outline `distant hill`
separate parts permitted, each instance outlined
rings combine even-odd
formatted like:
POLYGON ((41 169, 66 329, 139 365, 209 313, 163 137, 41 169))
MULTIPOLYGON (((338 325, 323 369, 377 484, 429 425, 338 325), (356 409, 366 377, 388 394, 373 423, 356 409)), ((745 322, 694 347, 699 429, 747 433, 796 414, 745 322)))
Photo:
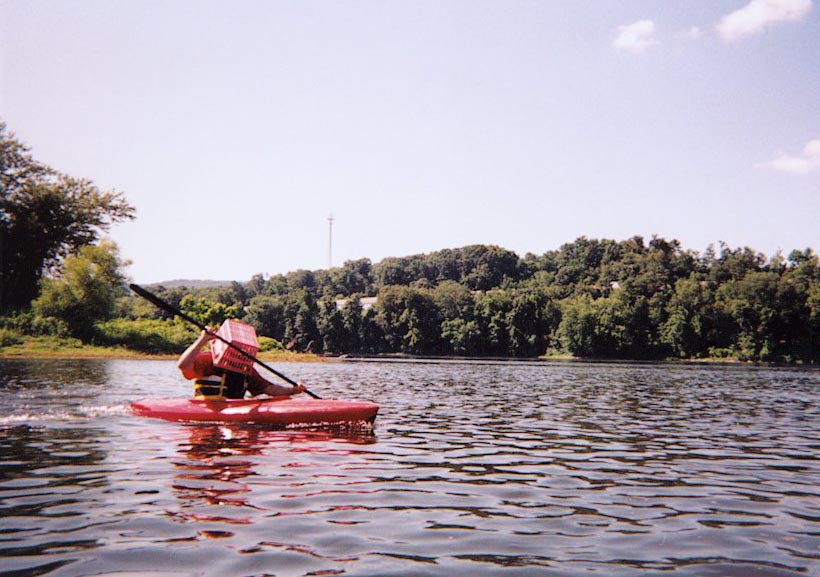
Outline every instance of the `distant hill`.
POLYGON ((227 286, 231 285, 233 281, 225 280, 178 279, 177 279, 173 280, 151 283, 148 287, 155 287, 162 286, 166 288, 172 288, 183 287, 195 289, 227 286))

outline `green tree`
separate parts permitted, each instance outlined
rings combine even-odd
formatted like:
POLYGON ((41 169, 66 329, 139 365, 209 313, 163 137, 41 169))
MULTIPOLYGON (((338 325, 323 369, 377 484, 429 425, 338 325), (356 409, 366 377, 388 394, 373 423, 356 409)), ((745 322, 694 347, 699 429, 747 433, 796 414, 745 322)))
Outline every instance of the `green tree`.
POLYGON ((509 354, 520 357, 537 356, 544 354, 550 342, 550 336, 557 327, 560 316, 557 306, 544 294, 533 291, 520 291, 514 295, 511 309, 508 315, 509 337, 510 348, 509 354))
POLYGON ((353 294, 347 299, 340 311, 345 332, 347 336, 347 347, 343 352, 350 353, 357 353, 363 351, 365 338, 365 312, 363 308, 358 294, 353 294))
POLYGON ((286 308, 282 297, 274 296, 260 295, 252 298, 246 310, 246 315, 243 320, 254 327, 258 334, 270 337, 281 342, 284 340, 287 327, 286 308))
POLYGON ((334 298, 322 298, 318 304, 318 317, 317 326, 320 337, 321 335, 322 351, 330 353, 341 353, 350 351, 350 338, 345 326, 343 314, 339 309, 334 298))
POLYGON ((558 337, 563 350, 575 356, 584 357, 595 357, 599 348, 597 340, 597 311, 594 306, 592 298, 586 295, 579 295, 564 300, 561 304, 562 316, 558 329, 558 337))
POLYGON ((754 360, 775 360, 777 353, 776 348, 777 339, 775 330, 778 317, 778 294, 779 277, 775 272, 750 272, 739 280, 733 279, 721 285, 716 294, 716 307, 732 322, 733 336, 732 340, 734 353, 743 359, 754 360))
POLYGON ((373 277, 378 286, 415 286, 421 288, 431 288, 444 281, 456 281, 471 290, 487 290, 499 287, 504 283, 520 280, 522 269, 519 257, 513 252, 494 245, 472 245, 457 249, 447 249, 426 255, 413 255, 401 258, 390 257, 385 259, 373 267, 373 277))
POLYGON ((268 278, 259 294, 270 295, 279 295, 281 296, 289 294, 291 290, 289 286, 287 277, 282 274, 277 274, 271 276, 268 278))
POLYGON ((210 327, 214 327, 218 328, 225 320, 242 318, 242 310, 241 306, 235 305, 229 305, 219 302, 214 302, 203 297, 195 297, 191 295, 187 295, 180 301, 180 310, 200 323, 210 327))
POLYGON ((372 262, 366 258, 353 261, 346 261, 343 266, 332 270, 330 275, 333 292, 334 295, 350 296, 355 293, 367 294, 373 282, 372 262))
POLYGON ((410 264, 410 257, 402 258, 389 257, 384 259, 374 267, 373 271, 376 282, 381 287, 409 285, 414 279, 410 264))
POLYGON ((814 282, 809 288, 807 292, 808 322, 809 327, 807 340, 809 344, 809 352, 804 359, 816 362, 820 362, 820 282, 814 282))
POLYGON ((286 347, 293 350, 311 352, 320 348, 320 336, 317 324, 319 310, 317 302, 312 292, 303 288, 296 291, 289 300, 286 312, 288 323, 285 338, 287 342, 286 347))
POLYGON ((654 327, 649 316, 649 300, 643 296, 632 297, 625 291, 619 291, 596 301, 597 314, 596 341, 597 352, 595 356, 610 358, 632 358, 636 359, 653 358, 658 354, 654 346, 652 335, 654 327))
POLYGON ((360 334, 361 338, 358 350, 360 352, 368 354, 382 353, 388 350, 385 335, 378 321, 378 312, 376 307, 370 307, 362 313, 360 334))
POLYGON ((249 300, 256 296, 264 294, 265 286, 266 282, 263 275, 260 273, 252 276, 251 280, 246 283, 244 288, 248 299, 249 300))
POLYGON ((558 328, 558 336, 565 350, 576 356, 583 357, 612 358, 651 358, 657 355, 657 351, 648 346, 648 331, 647 300, 643 297, 632 299, 625 291, 619 291, 607 297, 594 299, 586 295, 579 295, 562 302, 562 318, 558 328))
POLYGON ((471 292, 464 286, 454 281, 448 280, 443 282, 433 289, 432 296, 434 301, 444 319, 455 319, 459 318, 470 320, 472 317, 474 306, 474 301, 471 292))
POLYGON ((120 259, 116 245, 110 241, 103 241, 98 245, 82 246, 77 254, 67 257, 60 268, 58 276, 42 279, 40 295, 32 304, 34 313, 42 317, 52 317, 62 320, 67 324, 72 335, 88 341, 93 336, 95 323, 113 318, 117 300, 125 291, 124 277, 122 268, 128 264, 120 259))
POLYGON ((439 354, 441 350, 441 326, 439 314, 430 290, 410 287, 387 287, 380 292, 378 304, 378 323, 384 334, 389 350, 412 354, 439 354))
POLYGON ((500 287, 505 280, 515 281, 520 278, 519 258, 515 253, 497 246, 477 245, 472 245, 462 249, 461 264, 461 282, 468 288, 472 290, 488 290, 500 287))
POLYGON ((294 292, 302 290, 316 291, 318 285, 316 275, 313 271, 302 269, 300 269, 295 271, 289 272, 286 276, 288 286, 290 291, 294 292))
POLYGON ((441 336, 443 340, 448 348, 447 353, 466 356, 475 356, 481 351, 482 345, 482 337, 479 325, 475 320, 466 320, 462 318, 451 318, 443 321, 441 327, 441 336))
MULTIPOLYGON (((719 285, 733 280, 737 281, 742 279, 750 273, 763 271, 766 261, 765 255, 759 253, 748 247, 733 249, 721 242, 720 247, 720 256, 716 258, 712 256, 706 262, 709 272, 710 280, 719 285)), ((709 251, 710 256, 713 251, 709 251)))
POLYGON ((113 223, 133 218, 134 210, 118 192, 102 192, 89 180, 74 178, 56 171, 32 158, 27 147, 19 142, 7 129, 5 123, 0 123, 0 222, 0 312, 27 307, 36 296, 41 278, 57 271, 61 262, 69 255, 76 254, 81 247, 94 244, 113 223))
POLYGON ((693 358, 706 353, 710 344, 711 317, 713 316, 713 296, 706 282, 693 273, 689 278, 677 280, 673 295, 668 304, 668 316, 661 329, 661 339, 674 355, 681 358, 693 358))
POLYGON ((505 356, 510 354, 510 345, 509 314, 512 308, 512 300, 509 292, 498 290, 475 294, 475 320, 480 329, 482 344, 481 350, 477 351, 477 354, 489 356, 505 356))

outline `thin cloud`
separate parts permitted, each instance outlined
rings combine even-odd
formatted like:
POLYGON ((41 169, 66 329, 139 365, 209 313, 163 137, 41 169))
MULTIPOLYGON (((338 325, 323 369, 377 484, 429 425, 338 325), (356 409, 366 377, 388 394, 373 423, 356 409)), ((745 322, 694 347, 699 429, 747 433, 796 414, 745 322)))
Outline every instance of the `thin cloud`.
POLYGON ((613 42, 613 46, 617 49, 635 53, 641 53, 651 46, 658 44, 654 37, 655 31, 655 25, 653 21, 649 20, 641 20, 628 25, 619 26, 618 31, 618 35, 613 42))
POLYGON ((731 42, 747 36, 759 33, 773 24, 792 21, 799 21, 809 12, 812 6, 812 0, 751 0, 747 5, 732 13, 725 15, 716 27, 719 35, 725 42, 731 42))
POLYGON ((763 165, 765 167, 784 172, 795 174, 808 174, 816 169, 820 168, 820 139, 815 139, 806 144, 801 154, 796 156, 783 153, 773 160, 763 165))

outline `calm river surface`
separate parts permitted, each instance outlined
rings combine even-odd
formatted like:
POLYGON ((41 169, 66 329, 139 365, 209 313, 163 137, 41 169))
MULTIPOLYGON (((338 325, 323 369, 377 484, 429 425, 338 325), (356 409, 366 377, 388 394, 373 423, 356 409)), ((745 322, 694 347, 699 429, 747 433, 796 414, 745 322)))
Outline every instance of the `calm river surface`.
POLYGON ((128 401, 147 396, 189 396, 189 387, 170 361, 0 361, 0 576, 262 576, 340 575, 351 576, 569 576, 586 575, 765 576, 820 575, 820 371, 746 367, 557 363, 356 362, 278 365, 279 369, 322 396, 372 399, 382 405, 374 432, 272 431, 248 426, 183 425, 129 415, 128 401))

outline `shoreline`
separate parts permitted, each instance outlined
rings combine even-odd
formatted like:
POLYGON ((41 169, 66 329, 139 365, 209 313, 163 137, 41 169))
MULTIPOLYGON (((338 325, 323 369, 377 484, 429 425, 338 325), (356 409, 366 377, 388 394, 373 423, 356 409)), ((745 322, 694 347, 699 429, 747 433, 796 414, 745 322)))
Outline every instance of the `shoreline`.
MULTIPOLYGON (((465 362, 545 362, 589 364, 602 363, 618 364, 629 363, 663 363, 676 365, 776 366, 798 368, 819 368, 815 365, 800 363, 776 363, 756 362, 732 358, 706 358, 645 360, 572 357, 568 355, 545 355, 537 357, 518 358, 480 357, 454 356, 450 357, 418 356, 399 354, 387 354, 367 356, 347 355, 323 355, 278 350, 261 352, 256 355, 258 359, 264 362, 308 362, 405 361, 434 362, 438 361, 465 362)), ((78 344, 74 342, 67 342, 56 344, 52 341, 45 343, 34 339, 0 348, 0 359, 41 360, 105 359, 116 360, 176 360, 179 355, 163 353, 145 353, 121 347, 108 347, 78 344)))
MULTIPOLYGON (((89 345, 50 347, 45 347, 29 340, 25 343, 0 348, 0 359, 41 360, 53 359, 58 360, 90 359, 129 360, 175 360, 179 358, 179 354, 154 353, 145 353, 120 347, 105 347, 89 345)), ((332 360, 318 355, 305 353, 298 353, 287 351, 264 351, 255 356, 263 362, 325 362, 332 360)))

